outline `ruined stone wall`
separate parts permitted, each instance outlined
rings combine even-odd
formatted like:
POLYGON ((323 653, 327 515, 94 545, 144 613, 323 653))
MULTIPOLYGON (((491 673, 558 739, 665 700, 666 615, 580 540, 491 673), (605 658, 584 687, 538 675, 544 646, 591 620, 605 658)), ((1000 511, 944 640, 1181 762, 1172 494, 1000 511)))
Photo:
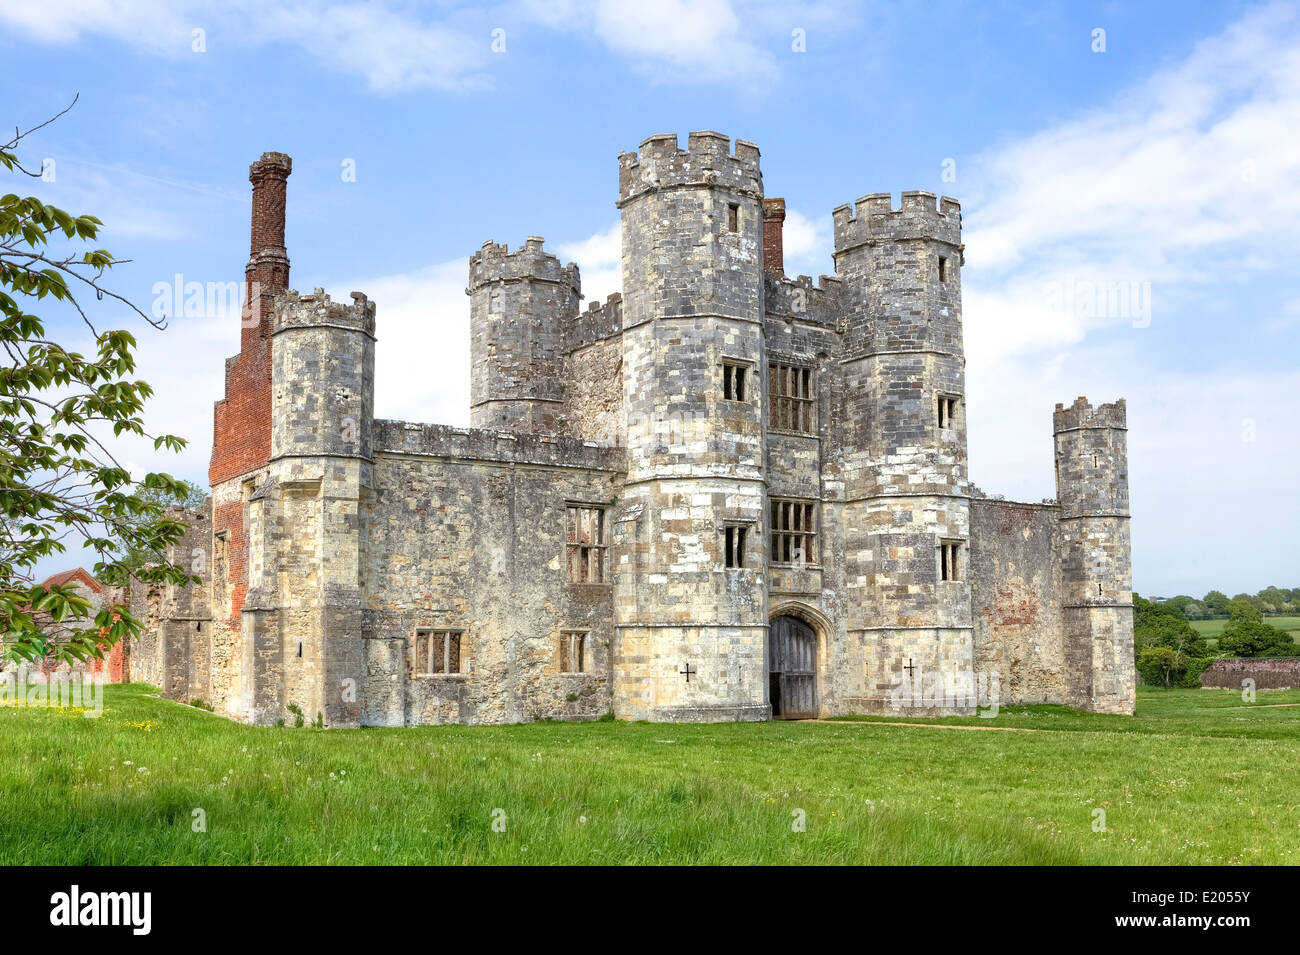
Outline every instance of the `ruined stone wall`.
POLYGON ((1061 544, 1060 507, 1048 504, 1034 504, 979 498, 972 499, 970 558, 976 672, 990 678, 995 675, 1002 703, 1068 703, 1070 694, 1063 612, 1064 586, 1059 555, 1061 544))
POLYGON ((1201 675, 1201 685, 1207 688, 1225 688, 1241 691, 1245 680, 1252 680, 1255 689, 1283 689, 1300 688, 1300 658, 1236 658, 1215 660, 1201 675))
POLYGON ((210 700, 213 680, 212 657, 213 622, 210 608, 212 507, 210 498, 201 509, 169 508, 166 516, 185 522, 185 535, 165 552, 166 562, 181 566, 200 580, 182 587, 169 583, 132 582, 129 601, 131 611, 143 625, 142 634, 130 652, 129 671, 131 680, 147 682, 159 687, 163 696, 187 702, 193 699, 210 700))
POLYGON ((374 493, 368 506, 364 601, 364 724, 373 725, 519 722, 542 718, 596 719, 611 709, 612 586, 607 582, 571 583, 566 552, 568 506, 572 503, 612 509, 621 487, 621 451, 574 439, 382 421, 376 423, 374 493), (459 673, 421 675, 414 665, 411 640, 418 629, 462 630, 459 673), (586 633, 585 672, 561 671, 560 639, 565 630, 586 633))
POLYGON ((212 629, 210 702, 218 714, 239 717, 246 713, 246 701, 242 694, 244 650, 241 627, 241 614, 247 596, 249 563, 248 504, 255 490, 265 482, 268 471, 262 469, 213 485, 211 501, 213 520, 210 560, 212 629))
POLYGON ((159 613, 162 585, 137 583, 129 591, 129 608, 131 613, 143 626, 130 654, 129 679, 133 682, 144 682, 161 688, 164 683, 164 643, 159 627, 160 620, 159 613))

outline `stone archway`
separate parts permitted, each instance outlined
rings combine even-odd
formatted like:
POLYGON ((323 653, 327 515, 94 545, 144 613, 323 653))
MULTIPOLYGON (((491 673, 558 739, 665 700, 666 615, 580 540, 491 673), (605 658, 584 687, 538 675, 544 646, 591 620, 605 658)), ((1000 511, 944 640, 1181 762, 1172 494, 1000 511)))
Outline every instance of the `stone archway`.
POLYGON ((801 719, 816 718, 819 714, 818 681, 818 632, 804 620, 791 614, 782 614, 772 618, 769 631, 768 658, 769 698, 771 703, 773 719, 801 719))

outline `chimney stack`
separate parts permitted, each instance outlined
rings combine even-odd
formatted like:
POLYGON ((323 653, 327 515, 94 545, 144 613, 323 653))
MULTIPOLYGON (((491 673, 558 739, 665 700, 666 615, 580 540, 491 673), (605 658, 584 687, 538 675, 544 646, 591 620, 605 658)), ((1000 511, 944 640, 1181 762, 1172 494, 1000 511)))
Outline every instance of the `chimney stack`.
POLYGON ((283 153, 267 152, 250 166, 249 179, 253 186, 250 252, 250 259, 246 270, 247 292, 240 351, 258 339, 270 336, 274 296, 288 290, 289 276, 289 260, 285 246, 285 225, 287 180, 292 168, 291 158, 283 153))
POLYGON ((769 198, 763 200, 763 258, 765 271, 775 273, 779 276, 784 276, 783 249, 783 224, 786 214, 784 198, 769 198))

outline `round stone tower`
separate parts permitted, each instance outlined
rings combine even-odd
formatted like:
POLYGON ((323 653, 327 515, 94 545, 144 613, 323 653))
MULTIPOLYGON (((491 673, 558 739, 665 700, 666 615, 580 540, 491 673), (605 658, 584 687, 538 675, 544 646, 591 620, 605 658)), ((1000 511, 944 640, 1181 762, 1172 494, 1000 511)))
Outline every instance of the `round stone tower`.
POLYGON ((960 204, 923 192, 903 192, 900 210, 892 209, 889 194, 872 194, 834 210, 834 258, 845 292, 844 363, 845 404, 840 426, 843 452, 846 606, 848 638, 862 641, 864 709, 891 709, 900 704, 936 712, 970 712, 974 704, 971 593, 967 563, 969 551, 969 497, 960 283, 962 257, 960 204))
POLYGON ((543 238, 529 237, 522 248, 511 254, 506 246, 488 242, 471 258, 468 292, 471 298, 471 426, 478 428, 535 433, 560 433, 564 398, 564 333, 567 324, 578 316, 581 287, 579 269, 573 262, 563 268, 555 256, 543 250, 543 238))
POLYGON ((1057 491, 1061 512, 1061 560, 1065 589, 1066 658, 1072 705, 1101 712, 1133 714, 1135 703, 1135 682, 1126 435, 1126 407, 1123 399, 1093 408, 1082 396, 1069 408, 1058 403, 1053 414, 1057 491))
POLYGON ((764 668, 767 625, 763 403, 766 369, 763 330, 762 185, 757 146, 737 139, 733 155, 728 137, 712 132, 693 132, 684 151, 674 135, 653 136, 619 159, 619 206, 622 215, 623 371, 627 450, 626 490, 613 524, 616 641, 613 653, 615 714, 628 719, 712 721, 766 719, 770 714, 764 668))

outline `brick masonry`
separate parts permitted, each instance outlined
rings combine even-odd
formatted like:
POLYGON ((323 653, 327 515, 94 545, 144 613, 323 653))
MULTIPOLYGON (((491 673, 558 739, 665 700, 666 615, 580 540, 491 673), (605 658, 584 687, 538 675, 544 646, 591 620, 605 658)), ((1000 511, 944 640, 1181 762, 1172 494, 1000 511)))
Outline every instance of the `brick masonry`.
POLYGON ((531 236, 516 250, 490 241, 470 258, 471 429, 373 419, 376 305, 356 291, 349 302, 289 290, 283 214, 289 158, 270 152, 254 165, 249 317, 216 414, 210 508, 188 515, 205 584, 186 600, 164 588, 139 597, 156 621, 130 666, 176 697, 202 697, 226 715, 260 724, 293 719, 291 707, 328 726, 497 723, 537 719, 759 720, 780 714, 783 673, 768 672, 769 622, 793 616, 813 635, 803 654, 817 712, 973 713, 979 687, 997 686, 997 702, 1052 702, 1111 712, 1132 713, 1134 692, 1124 404, 1058 406, 1054 420, 1058 500, 1034 505, 987 497, 967 475, 960 204, 927 193, 871 194, 833 211, 836 276, 786 277, 782 259, 783 200, 765 197, 757 146, 707 131, 652 137, 617 159, 623 257, 623 292, 581 309, 581 275, 531 236), (798 551, 782 552, 773 524, 785 504, 799 504, 798 551))

